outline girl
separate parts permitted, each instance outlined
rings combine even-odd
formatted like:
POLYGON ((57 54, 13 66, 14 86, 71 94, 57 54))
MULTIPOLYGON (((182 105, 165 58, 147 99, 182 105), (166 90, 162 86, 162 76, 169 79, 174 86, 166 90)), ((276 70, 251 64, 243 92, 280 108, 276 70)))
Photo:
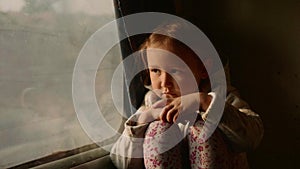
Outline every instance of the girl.
MULTIPOLYGON (((207 115, 214 111, 211 107, 214 102, 214 94, 211 90, 211 86, 208 78, 208 74, 202 62, 192 50, 181 42, 173 38, 185 25, 177 23, 163 25, 159 28, 146 40, 142 46, 144 52, 143 59, 147 67, 145 84, 150 90, 145 96, 144 105, 139 108, 137 112, 128 119, 125 124, 125 129, 122 135, 114 145, 111 151, 111 159, 119 169, 134 168, 138 169, 143 168, 191 168, 210 169, 214 168, 231 169, 248 169, 246 152, 256 148, 262 138, 263 132, 262 122, 259 116, 251 110, 246 102, 240 99, 236 90, 227 83, 228 87, 227 96, 224 111, 218 127, 211 136, 206 140, 200 137, 207 115), (160 34, 164 32, 165 35, 160 34)), ((205 62, 211 63, 213 61, 208 58, 205 62)))

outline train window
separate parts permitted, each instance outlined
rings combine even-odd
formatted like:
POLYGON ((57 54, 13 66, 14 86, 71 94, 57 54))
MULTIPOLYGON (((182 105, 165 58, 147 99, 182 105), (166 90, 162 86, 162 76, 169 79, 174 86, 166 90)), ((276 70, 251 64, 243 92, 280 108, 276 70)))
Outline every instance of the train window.
MULTIPOLYGON (((0 100, 0 158, 0 168, 25 168, 40 165, 78 153, 84 152, 97 147, 84 131, 81 126, 75 112, 72 97, 72 76, 76 60, 82 48, 91 35, 105 24, 115 19, 113 0, 13 0, 0 0, 0 7, 0 100)), ((115 68, 120 62, 121 58, 120 49, 118 44, 107 53, 97 72, 96 83, 96 98, 106 106, 110 101, 107 94, 110 90, 110 81, 115 68)), ((108 116, 108 120, 111 124, 115 123, 116 118, 108 116)), ((105 106, 103 111, 112 112, 111 107, 105 106)))

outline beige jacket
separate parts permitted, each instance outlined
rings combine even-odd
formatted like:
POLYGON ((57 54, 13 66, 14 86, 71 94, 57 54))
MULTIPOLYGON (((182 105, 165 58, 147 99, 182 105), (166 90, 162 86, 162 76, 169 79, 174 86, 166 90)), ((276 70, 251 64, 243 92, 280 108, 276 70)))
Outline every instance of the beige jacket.
MULTIPOLYGON (((263 125, 260 116, 251 110, 248 104, 240 98, 237 90, 233 87, 229 87, 223 114, 221 119, 217 127, 223 132, 225 136, 228 141, 230 147, 233 151, 240 152, 246 152, 255 149, 259 144, 263 136, 263 125)), ((137 125, 133 122, 137 120, 138 114, 133 114, 125 123, 125 128, 121 136, 117 141, 112 148, 110 156, 115 166, 121 169, 138 168, 144 168, 143 159, 137 157, 142 157, 143 153, 143 140, 144 134, 149 124, 137 125)), ((208 108, 206 112, 202 112, 201 115, 204 121, 206 115, 209 114, 212 109, 208 108)), ((213 105, 214 100, 213 98, 211 105, 213 105)))

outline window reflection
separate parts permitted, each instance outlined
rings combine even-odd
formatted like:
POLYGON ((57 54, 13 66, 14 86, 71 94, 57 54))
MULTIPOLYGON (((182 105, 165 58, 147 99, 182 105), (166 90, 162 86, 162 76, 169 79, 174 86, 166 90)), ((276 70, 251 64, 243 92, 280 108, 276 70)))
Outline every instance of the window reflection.
MULTIPOLYGON (((0 0, 0 102, 0 157, 0 168, 9 167, 35 159, 60 151, 72 149, 92 143, 82 129, 76 117, 72 100, 72 73, 76 59, 83 45, 92 34, 103 25, 114 19, 113 4, 112 0, 15 0, 0 0)), ((111 52, 107 54, 107 63, 111 63, 106 68, 106 73, 100 70, 97 78, 104 79, 103 83, 99 82, 98 99, 104 99, 101 92, 107 89, 110 81, 107 75, 113 73, 113 69, 120 59, 119 48, 115 47, 111 52)))

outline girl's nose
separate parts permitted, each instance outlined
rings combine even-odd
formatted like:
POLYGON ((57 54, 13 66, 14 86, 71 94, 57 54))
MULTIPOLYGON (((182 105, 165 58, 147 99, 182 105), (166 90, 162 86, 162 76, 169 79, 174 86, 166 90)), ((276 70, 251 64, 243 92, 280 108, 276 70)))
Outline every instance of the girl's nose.
POLYGON ((173 84, 174 79, 173 79, 171 75, 166 72, 162 72, 161 75, 160 79, 161 77, 161 87, 171 87, 173 84))

